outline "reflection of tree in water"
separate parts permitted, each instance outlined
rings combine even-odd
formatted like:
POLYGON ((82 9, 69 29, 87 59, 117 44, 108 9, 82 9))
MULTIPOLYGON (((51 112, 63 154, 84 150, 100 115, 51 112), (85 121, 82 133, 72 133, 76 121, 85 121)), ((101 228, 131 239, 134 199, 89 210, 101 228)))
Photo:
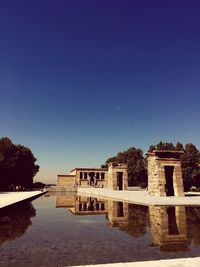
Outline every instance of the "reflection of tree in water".
POLYGON ((120 229, 125 231, 136 238, 142 236, 146 233, 146 228, 148 224, 149 226, 149 214, 148 207, 144 206, 141 206, 133 204, 129 204, 129 220, 128 224, 127 224, 120 226, 120 229))
POLYGON ((196 245, 199 245, 200 243, 200 226, 199 228, 200 222, 200 207, 186 207, 187 223, 187 234, 190 241, 196 245))
POLYGON ((8 208, 4 209, 0 212, 0 245, 6 241, 12 240, 19 237, 24 234, 27 228, 32 224, 31 219, 32 216, 33 218, 36 214, 35 210, 31 203, 27 202, 26 203, 20 204, 13 207, 8 208))

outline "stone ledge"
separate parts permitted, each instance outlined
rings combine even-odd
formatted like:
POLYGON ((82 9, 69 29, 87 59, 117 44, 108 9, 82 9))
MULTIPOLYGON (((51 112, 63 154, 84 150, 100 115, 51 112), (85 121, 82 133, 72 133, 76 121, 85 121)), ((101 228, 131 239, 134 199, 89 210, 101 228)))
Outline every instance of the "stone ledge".
MULTIPOLYGON (((195 257, 197 258, 189 258, 173 259, 163 260, 147 261, 135 262, 117 263, 102 264, 90 265, 85 265, 73 266, 73 267, 100 267, 104 267, 102 266, 109 267, 196 267, 200 265, 200 257, 195 257)), ((72 267, 70 266, 69 266, 67 267, 72 267)))
POLYGON ((166 197, 150 196, 147 191, 118 191, 105 188, 78 188, 77 192, 79 196, 80 195, 84 195, 93 196, 98 198, 111 199, 118 201, 122 201, 140 205, 150 206, 148 205, 159 206, 199 206, 200 204, 200 196, 177 197, 166 197))

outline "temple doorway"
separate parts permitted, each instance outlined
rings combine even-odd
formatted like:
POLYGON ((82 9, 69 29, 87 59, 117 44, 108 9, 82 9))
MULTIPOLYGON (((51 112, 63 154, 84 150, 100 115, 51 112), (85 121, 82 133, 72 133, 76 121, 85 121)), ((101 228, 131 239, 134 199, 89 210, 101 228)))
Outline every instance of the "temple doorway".
POLYGON ((165 174, 166 184, 165 186, 166 196, 174 196, 174 191, 173 178, 174 166, 164 166, 165 170, 165 174))
POLYGON ((89 175, 89 184, 90 186, 94 186, 95 184, 95 180, 94 179, 95 173, 94 172, 90 172, 89 175))
POLYGON ((117 189, 119 190, 123 190, 123 172, 117 172, 117 189))

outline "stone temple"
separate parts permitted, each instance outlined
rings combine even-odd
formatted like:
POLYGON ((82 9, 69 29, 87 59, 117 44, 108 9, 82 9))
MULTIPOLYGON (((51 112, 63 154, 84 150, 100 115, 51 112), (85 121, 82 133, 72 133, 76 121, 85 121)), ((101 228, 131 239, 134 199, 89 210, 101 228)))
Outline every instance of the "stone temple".
POLYGON ((148 169, 148 189, 149 195, 154 196, 178 196, 176 197, 184 196, 182 173, 180 160, 180 156, 185 152, 181 151, 159 150, 155 150, 151 153, 147 153, 148 169))
POLYGON ((62 175, 58 175, 57 182, 57 186, 66 187, 74 186, 83 187, 92 187, 109 188, 115 190, 127 190, 128 184, 127 164, 117 163, 109 163, 107 168, 76 168, 71 171, 70 174, 62 175))

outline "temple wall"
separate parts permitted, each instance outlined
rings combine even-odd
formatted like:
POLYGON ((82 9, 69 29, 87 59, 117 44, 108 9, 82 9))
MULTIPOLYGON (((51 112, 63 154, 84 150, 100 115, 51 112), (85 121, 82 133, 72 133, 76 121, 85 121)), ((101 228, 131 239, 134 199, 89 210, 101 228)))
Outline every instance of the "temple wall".
POLYGON ((83 187, 87 187, 91 186, 90 181, 91 177, 90 179, 89 173, 91 173, 91 172, 95 174, 94 177, 94 183, 96 187, 107 187, 107 171, 98 171, 94 169, 95 170, 89 169, 85 169, 83 170, 77 170, 76 173, 76 182, 78 185, 79 186, 83 187), (101 178, 101 174, 104 174, 104 179, 101 178), (97 172, 98 174, 100 176, 97 176, 97 172), (81 177, 82 175, 82 179, 81 177))
MULTIPOLYGON (((180 162, 180 158, 166 158, 155 155, 155 153, 149 153, 148 156, 148 191, 150 195, 155 196, 167 196, 167 193, 169 189, 166 185, 167 185, 168 180, 165 168, 168 167, 173 167, 172 183, 173 183, 174 196, 184 196, 184 192, 182 174, 181 166, 180 162)), ((171 152, 172 156, 179 152, 171 152)), ((170 153, 169 151, 168 154, 170 153)))
POLYGON ((111 163, 108 169, 104 168, 87 168, 77 168, 72 171, 71 170, 71 175, 58 175, 58 180, 57 185, 60 186, 70 186, 72 185, 80 187, 91 187, 110 188, 114 190, 127 190, 128 188, 128 179, 127 166, 124 164, 113 164, 111 163))
POLYGON ((113 166, 111 162, 109 165, 108 172, 108 188, 110 188, 114 190, 119 190, 117 179, 118 173, 123 173, 123 189, 121 190, 127 190, 128 188, 128 177, 127 166, 123 164, 114 166, 113 166))
POLYGON ((69 175, 58 175, 57 181, 57 185, 60 186, 74 186, 75 182, 75 176, 69 175))
POLYGON ((158 167, 156 163, 155 156, 151 155, 149 155, 148 158, 148 191, 150 195, 159 195, 160 193, 160 187, 158 187, 163 185, 159 182, 159 172, 158 167))

